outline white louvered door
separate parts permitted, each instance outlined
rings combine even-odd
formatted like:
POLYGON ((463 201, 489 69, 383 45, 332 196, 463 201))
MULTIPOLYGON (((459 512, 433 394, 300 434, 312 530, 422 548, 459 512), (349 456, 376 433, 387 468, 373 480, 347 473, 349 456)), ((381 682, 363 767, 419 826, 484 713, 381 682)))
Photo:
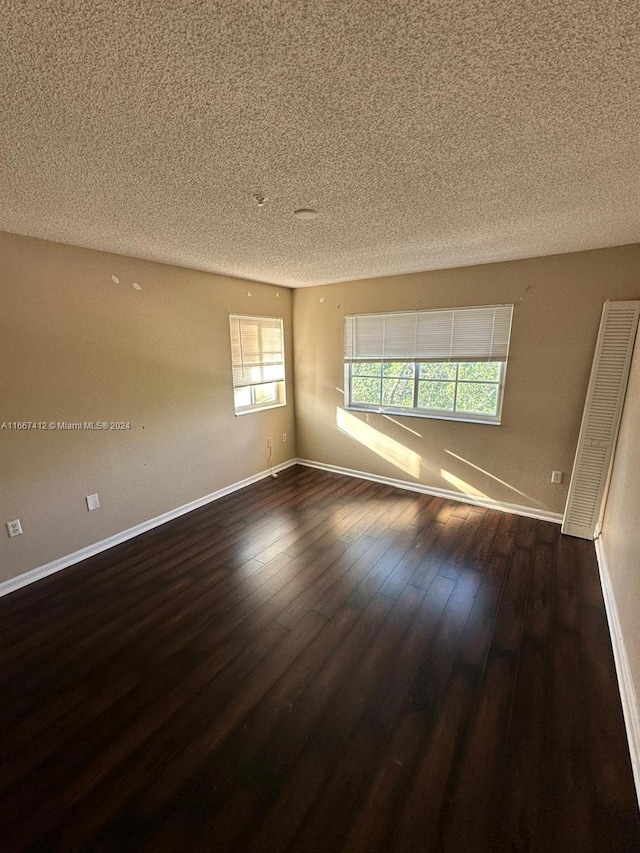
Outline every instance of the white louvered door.
POLYGON ((640 301, 605 302, 593 362, 562 528, 563 533, 587 539, 593 539, 607 483, 624 401, 640 311, 640 301))

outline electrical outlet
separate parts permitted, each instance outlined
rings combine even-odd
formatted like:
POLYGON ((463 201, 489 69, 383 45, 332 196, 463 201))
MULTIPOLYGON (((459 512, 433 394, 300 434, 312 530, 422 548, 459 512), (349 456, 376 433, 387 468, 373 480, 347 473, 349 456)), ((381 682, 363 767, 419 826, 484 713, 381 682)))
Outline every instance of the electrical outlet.
POLYGON ((551 479, 551 483, 558 484, 562 483, 563 477, 563 472, 559 471, 552 471, 551 479))
POLYGON ((86 496, 87 509, 90 511, 100 508, 99 495, 97 493, 90 495, 86 496))
POLYGON ((273 438, 269 437, 267 439, 267 446, 270 450, 272 447, 272 439, 273 438))
POLYGON ((282 442, 285 443, 286 443, 287 439, 287 434, 286 432, 282 434, 282 442))
POLYGON ((20 520, 16 518, 16 520, 8 522, 6 524, 8 535, 11 538, 22 534, 23 532, 20 520))

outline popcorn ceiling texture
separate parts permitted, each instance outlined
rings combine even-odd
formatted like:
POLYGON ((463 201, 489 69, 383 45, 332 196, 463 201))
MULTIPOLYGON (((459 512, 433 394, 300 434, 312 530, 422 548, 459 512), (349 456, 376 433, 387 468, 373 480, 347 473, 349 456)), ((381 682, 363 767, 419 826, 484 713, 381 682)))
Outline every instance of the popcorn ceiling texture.
POLYGON ((6 231, 289 286, 297 286, 604 247, 640 241, 640 5, 634 0, 523 0, 432 1, 346 0, 339 2, 168 0, 0 0, 0 90, 4 106, 1 119, 0 228, 6 231), (292 212, 301 207, 315 207, 322 214, 314 221, 299 221, 292 212), (268 198, 261 210, 252 197, 259 192, 268 198))

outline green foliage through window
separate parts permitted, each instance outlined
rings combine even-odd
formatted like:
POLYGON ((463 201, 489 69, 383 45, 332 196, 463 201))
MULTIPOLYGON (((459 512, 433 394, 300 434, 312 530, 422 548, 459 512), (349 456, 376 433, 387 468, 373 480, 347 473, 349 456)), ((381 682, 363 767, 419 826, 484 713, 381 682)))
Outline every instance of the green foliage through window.
POLYGON ((503 364, 499 362, 433 362, 381 361, 377 362, 353 362, 350 366, 350 405, 356 407, 397 410, 408 410, 416 414, 430 414, 455 417, 459 413, 463 419, 495 420, 498 415, 503 364))
POLYGON ((419 370, 420 379, 431 380, 444 380, 448 379, 452 380, 456 379, 458 365, 455 363, 420 363, 419 370))
POLYGON ((455 382, 437 381, 419 382, 418 403, 419 407, 425 409, 430 409, 442 411, 453 411, 455 404, 455 382))

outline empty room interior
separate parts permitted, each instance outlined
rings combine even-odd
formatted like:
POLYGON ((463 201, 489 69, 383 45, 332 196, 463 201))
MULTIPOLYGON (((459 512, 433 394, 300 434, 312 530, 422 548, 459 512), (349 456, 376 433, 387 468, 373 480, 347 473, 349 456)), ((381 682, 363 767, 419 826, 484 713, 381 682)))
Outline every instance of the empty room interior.
POLYGON ((304 3, 178 0, 150 3, 7 0, 0 32, 0 638, 0 849, 8 851, 196 851, 400 853, 614 853, 640 850, 640 126, 640 11, 637 3, 377 0, 304 3))

